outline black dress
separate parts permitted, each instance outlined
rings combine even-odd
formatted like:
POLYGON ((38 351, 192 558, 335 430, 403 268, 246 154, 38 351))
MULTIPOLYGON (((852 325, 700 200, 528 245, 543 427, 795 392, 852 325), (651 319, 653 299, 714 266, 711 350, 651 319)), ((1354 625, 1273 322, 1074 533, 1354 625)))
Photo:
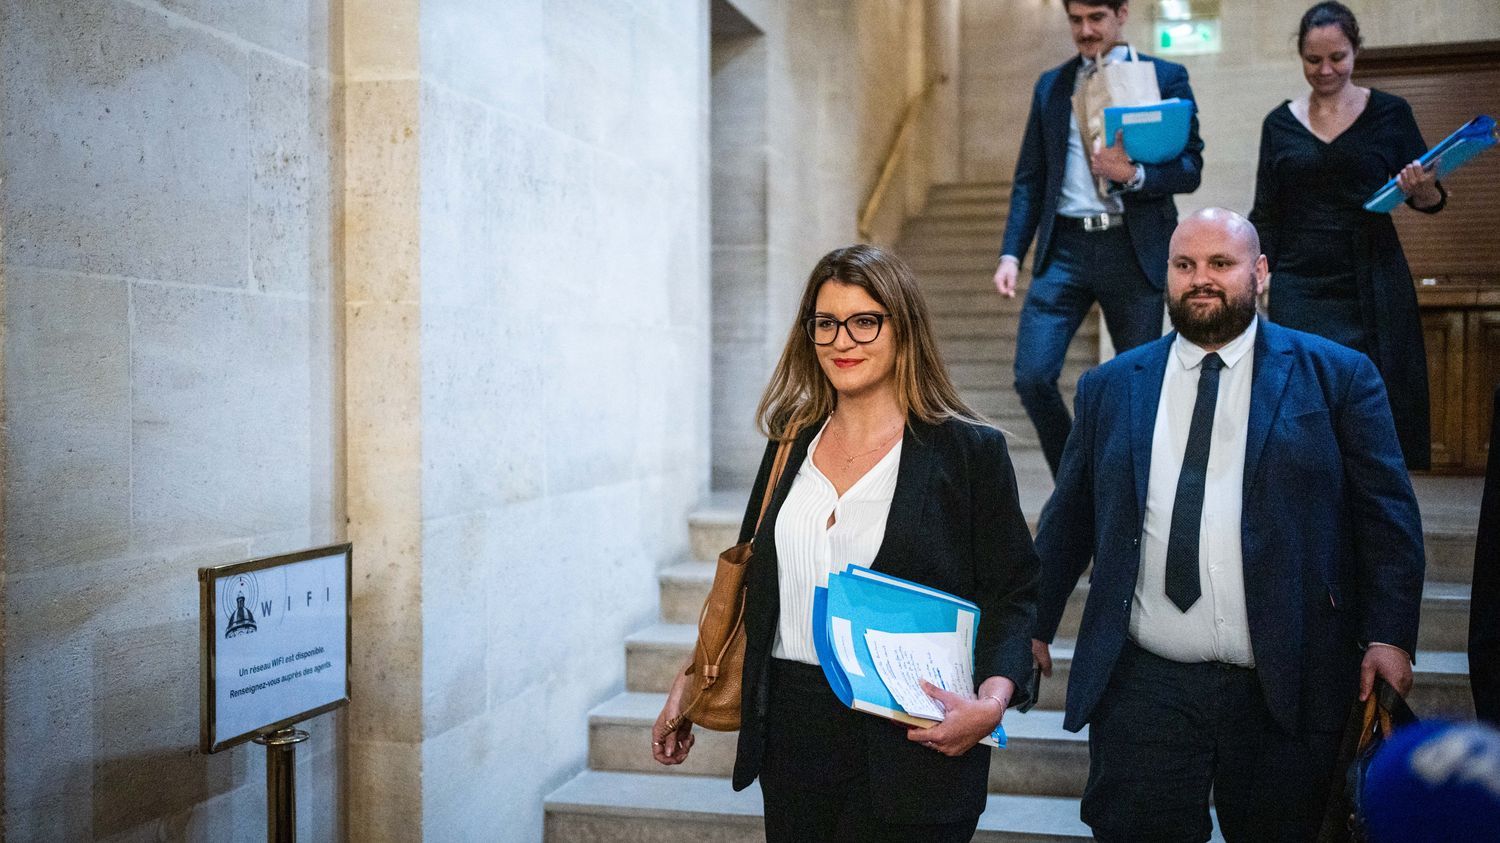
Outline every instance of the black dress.
MULTIPOLYGON (((1363 211, 1362 204, 1400 170, 1427 149, 1405 99, 1373 89, 1366 107, 1353 123, 1329 144, 1318 138, 1293 115, 1287 101, 1272 111, 1263 121, 1252 222, 1256 225, 1272 274, 1269 318, 1283 325, 1323 336, 1368 354, 1385 379, 1398 435, 1409 469, 1430 468, 1430 432, 1427 363, 1413 281, 1390 214, 1363 211)), ((1442 202, 1424 212, 1437 212, 1447 199, 1442 202)))

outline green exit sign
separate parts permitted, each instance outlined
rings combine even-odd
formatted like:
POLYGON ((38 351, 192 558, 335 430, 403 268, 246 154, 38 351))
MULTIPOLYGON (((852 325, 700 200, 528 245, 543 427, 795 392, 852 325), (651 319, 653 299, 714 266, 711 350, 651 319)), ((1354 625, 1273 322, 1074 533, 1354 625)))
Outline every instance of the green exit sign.
POLYGON ((1220 24, 1217 18, 1187 20, 1158 20, 1154 22, 1154 41, 1156 52, 1162 55, 1202 55, 1222 52, 1220 24))

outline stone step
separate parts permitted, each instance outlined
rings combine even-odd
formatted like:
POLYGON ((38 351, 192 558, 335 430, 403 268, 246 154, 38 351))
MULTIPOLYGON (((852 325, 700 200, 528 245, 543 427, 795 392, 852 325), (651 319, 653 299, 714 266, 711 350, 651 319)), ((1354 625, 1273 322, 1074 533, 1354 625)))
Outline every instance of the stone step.
MULTIPOLYGON (((948 367, 952 379, 963 395, 973 391, 1012 390, 1015 380, 1014 373, 1009 361, 979 363, 961 362, 950 363, 948 367)), ((1078 363, 1073 365, 1065 366, 1058 383, 1063 391, 1070 393, 1075 389, 1077 381, 1091 365, 1086 363, 1078 363)))
MULTIPOLYGON (((1011 369, 1015 358, 1016 334, 1014 325, 1007 325, 989 337, 962 336, 950 337, 939 337, 938 344, 945 363, 952 365, 963 363, 985 363, 1001 366, 1007 370, 1011 369)), ((1089 369, 1098 364, 1098 335, 1080 333, 1069 346, 1064 365, 1074 365, 1089 369)))
MULTIPOLYGON (((659 843, 760 843, 764 840, 761 797, 756 783, 736 794, 727 778, 586 770, 554 792, 544 802, 544 840, 548 843, 602 843, 606 841, 631 841, 659 843)), ((1089 829, 1079 819, 1077 798, 990 794, 973 840, 977 843, 1052 843, 1091 840, 1089 829)), ((1216 831, 1213 840, 1222 840, 1216 831)))
POLYGON ((897 245, 898 249, 926 241, 929 237, 955 235, 982 237, 988 242, 994 244, 998 254, 999 242, 1004 232, 1004 215, 994 213, 995 205, 957 205, 924 211, 923 215, 912 220, 903 230, 897 245))
POLYGON ((1439 651, 1467 651, 1471 588, 1470 583, 1450 583, 1429 581, 1424 586, 1418 642, 1419 649, 1439 651))
POLYGON ((909 263, 920 283, 925 283, 925 279, 939 274, 983 272, 986 278, 993 276, 998 260, 998 244, 988 248, 976 248, 960 250, 932 250, 921 247, 897 252, 901 257, 909 263))
MULTIPOLYGON (((697 729, 694 747, 685 763, 671 767, 659 765, 651 758, 648 749, 652 728, 667 696, 663 693, 623 692, 590 712, 589 766, 596 770, 718 776, 727 777, 732 774, 736 734, 697 729)), ((1088 769, 1087 729, 1075 734, 1062 729, 1062 712, 1035 710, 1029 713, 1009 712, 1005 719, 1008 742, 1006 750, 993 752, 988 784, 991 792, 1054 796, 1081 796, 1088 769)))
POLYGON ((1000 253, 1001 243, 1001 232, 997 230, 974 231, 955 229, 956 230, 931 231, 918 238, 904 239, 896 245, 896 253, 909 261, 912 255, 930 256, 934 254, 959 253, 963 254, 978 253, 988 255, 992 271, 1000 253))
POLYGON ((972 201, 976 200, 1007 201, 1012 189, 1011 182, 963 182, 933 185, 929 193, 929 204, 950 201, 972 201))
POLYGON ((985 234, 995 246, 996 255, 1001 247, 1001 241, 1005 234, 1005 219, 1012 209, 1007 202, 984 201, 980 202, 947 202, 941 205, 928 205, 921 215, 907 222, 897 240, 897 247, 948 226, 954 226, 954 231, 985 234))
MULTIPOLYGON (((626 638, 626 690, 664 693, 687 657, 695 639, 695 627, 689 624, 658 623, 626 638)), ((1469 690, 1467 656, 1463 651, 1424 651, 1418 651, 1415 669, 1416 678, 1410 701, 1417 715, 1427 717, 1442 716, 1463 719, 1473 717, 1472 699, 1469 690)), ((1060 639, 1053 648, 1054 676, 1042 680, 1038 708, 1044 710, 1061 710, 1065 701, 1067 678, 1073 652, 1071 641, 1060 639)))

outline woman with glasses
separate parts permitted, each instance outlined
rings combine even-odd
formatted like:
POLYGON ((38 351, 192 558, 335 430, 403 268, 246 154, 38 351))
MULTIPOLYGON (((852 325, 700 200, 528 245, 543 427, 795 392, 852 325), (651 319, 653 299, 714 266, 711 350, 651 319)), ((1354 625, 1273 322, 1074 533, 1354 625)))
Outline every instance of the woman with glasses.
MULTIPOLYGON (((759 405, 758 424, 770 440, 743 521, 741 540, 750 539, 778 443, 789 436, 795 444, 758 530, 749 567, 742 716, 734 774, 737 791, 760 779, 767 841, 962 841, 971 839, 985 804, 990 749, 975 745, 999 724, 1008 706, 1025 705, 1038 563, 1021 509, 1004 437, 963 405, 940 360, 926 308, 910 270, 898 258, 869 245, 831 251, 812 270, 781 358, 759 405), (982 610, 975 648, 974 700, 933 690, 948 716, 932 729, 911 728, 844 707, 826 684, 814 646, 811 618, 814 589, 852 563, 935 587, 976 602, 982 610)), ((663 735, 664 725, 683 709, 688 679, 680 674, 657 723, 652 754, 663 764, 681 764, 693 745, 691 722, 663 735)))

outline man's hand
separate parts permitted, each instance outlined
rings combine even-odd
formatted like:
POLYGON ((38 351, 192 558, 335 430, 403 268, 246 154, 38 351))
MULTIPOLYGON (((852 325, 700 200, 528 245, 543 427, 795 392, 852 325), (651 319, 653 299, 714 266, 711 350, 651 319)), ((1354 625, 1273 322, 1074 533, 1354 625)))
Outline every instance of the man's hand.
POLYGON ((993 280, 998 293, 1008 298, 1014 298, 1018 277, 1019 264, 1015 259, 1007 257, 1002 258, 994 274, 993 280))
POLYGON ((1392 645, 1373 643, 1367 647, 1361 666, 1360 689, 1360 700, 1364 701, 1368 699, 1373 690, 1376 677, 1382 678, 1404 698, 1409 692, 1413 683, 1413 675, 1410 658, 1401 648, 1392 645))
POLYGON ((923 691, 940 705, 945 713, 944 719, 931 728, 910 727, 907 738, 951 757, 962 755, 992 733, 1002 720, 1016 686, 1006 677, 990 677, 980 686, 978 699, 968 699, 932 685, 924 680, 920 683, 923 691))
POLYGON ((1135 178, 1136 170, 1135 165, 1128 157, 1123 146, 1123 131, 1117 131, 1113 145, 1100 148, 1093 153, 1090 160, 1090 169, 1094 175, 1106 178, 1118 184, 1125 184, 1135 178))
POLYGON ((1031 646, 1034 659, 1037 665, 1041 670, 1044 677, 1052 677, 1052 662, 1049 644, 1038 639, 1032 639, 1031 646))

